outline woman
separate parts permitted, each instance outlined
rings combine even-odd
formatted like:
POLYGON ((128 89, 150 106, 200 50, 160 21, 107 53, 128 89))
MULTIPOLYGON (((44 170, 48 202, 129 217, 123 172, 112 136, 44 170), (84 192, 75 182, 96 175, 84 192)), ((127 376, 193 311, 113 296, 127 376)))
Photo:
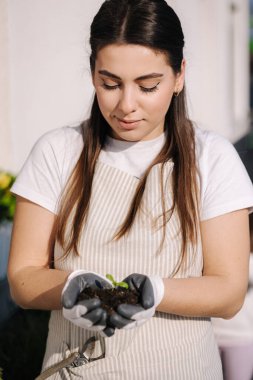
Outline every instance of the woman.
POLYGON ((200 131, 187 119, 184 88, 185 62, 183 55, 184 38, 179 19, 165 1, 145 0, 110 0, 103 3, 92 23, 90 39, 91 49, 90 63, 95 93, 90 119, 77 128, 62 128, 46 134, 36 144, 12 189, 18 198, 14 227, 9 268, 9 277, 13 298, 22 307, 52 310, 43 369, 54 368, 43 374, 53 379, 79 378, 86 379, 188 379, 222 379, 222 372, 218 349, 213 334, 210 317, 230 318, 241 308, 247 287, 249 249, 248 210, 253 204, 253 193, 251 183, 243 166, 231 145, 222 138, 214 134, 200 131), (111 287, 110 282, 105 277, 106 272, 113 274, 117 280, 124 280, 141 294, 138 306, 121 305, 110 318, 96 299, 80 302, 79 295, 85 287, 111 287), (85 354, 72 360, 78 351, 85 354), (89 356, 98 360, 85 360, 89 356))

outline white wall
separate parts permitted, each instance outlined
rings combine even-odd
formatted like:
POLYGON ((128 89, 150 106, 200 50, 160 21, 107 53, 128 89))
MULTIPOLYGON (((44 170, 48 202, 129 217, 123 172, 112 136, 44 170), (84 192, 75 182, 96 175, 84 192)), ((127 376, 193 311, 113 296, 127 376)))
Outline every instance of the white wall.
POLYGON ((10 114, 9 105, 9 74, 8 39, 7 31, 8 27, 8 19, 7 4, 6 0, 1 0, 0 3, 0 168, 8 166, 11 161, 11 144, 10 127, 9 112, 10 114))
POLYGON ((249 91, 249 46, 248 42, 249 36, 249 7, 248 0, 191 0, 186 3, 179 0, 170 0, 171 4, 175 3, 175 8, 181 17, 183 26, 185 31, 186 43, 185 55, 188 60, 188 69, 186 82, 189 96, 188 100, 190 115, 199 125, 206 129, 214 130, 234 142, 246 134, 249 128, 249 116, 250 112, 249 91))
MULTIPOLYGON (((5 48, 6 76, 8 76, 9 86, 5 86, 5 92, 9 87, 8 104, 5 123, 0 117, 0 152, 9 152, 0 155, 0 166, 13 171, 18 171, 35 141, 44 132, 63 125, 77 123, 87 116, 93 91, 89 74, 88 59, 89 54, 88 33, 90 23, 102 0, 21 0, 0 0, 0 5, 7 2, 8 18, 4 17, 8 35, 8 52, 5 48)), ((204 127, 217 131, 233 141, 245 134, 248 128, 248 112, 249 108, 248 89, 248 61, 247 42, 248 28, 247 21, 248 13, 247 0, 238 0, 238 10, 235 14, 230 11, 231 0, 168 0, 178 13, 182 21, 186 39, 186 47, 185 52, 188 63, 187 74, 187 87, 189 95, 190 116, 204 127)))
POLYGON ((19 169, 37 138, 46 131, 66 124, 77 123, 84 118, 90 102, 92 91, 88 65, 89 50, 88 45, 88 31, 91 20, 99 5, 103 1, 63 0, 9 0, 9 33, 10 77, 10 126, 12 137, 11 149, 12 153, 12 160, 8 165, 15 171, 19 169))

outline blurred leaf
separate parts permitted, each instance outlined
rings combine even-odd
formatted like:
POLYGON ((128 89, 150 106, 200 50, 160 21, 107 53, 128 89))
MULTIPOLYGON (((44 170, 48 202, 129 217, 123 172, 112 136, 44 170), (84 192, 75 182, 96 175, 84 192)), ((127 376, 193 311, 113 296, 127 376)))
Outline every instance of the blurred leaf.
POLYGON ((8 220, 13 220, 13 218, 15 210, 16 201, 15 197, 11 194, 10 189, 14 182, 16 177, 10 173, 4 171, 0 171, 0 222, 7 219, 8 220))
POLYGON ((113 285, 115 285, 115 281, 114 277, 110 274, 106 274, 106 278, 110 281, 111 281, 113 285))

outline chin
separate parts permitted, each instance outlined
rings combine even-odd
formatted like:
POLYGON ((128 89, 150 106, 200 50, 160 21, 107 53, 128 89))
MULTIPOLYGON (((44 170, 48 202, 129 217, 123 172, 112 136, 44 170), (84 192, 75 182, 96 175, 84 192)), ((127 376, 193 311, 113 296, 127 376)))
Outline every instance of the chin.
POLYGON ((126 131, 128 132, 118 133, 114 132, 112 136, 113 138, 126 141, 133 142, 137 142, 142 140, 145 139, 145 136, 143 136, 138 133, 135 132, 137 131, 126 131))

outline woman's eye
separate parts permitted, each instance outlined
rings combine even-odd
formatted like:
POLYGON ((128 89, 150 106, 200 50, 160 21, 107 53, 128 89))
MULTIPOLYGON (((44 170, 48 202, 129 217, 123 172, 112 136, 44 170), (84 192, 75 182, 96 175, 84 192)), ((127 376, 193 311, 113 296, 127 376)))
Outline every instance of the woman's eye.
POLYGON ((150 87, 146 87, 140 86, 141 91, 145 93, 150 93, 158 90, 158 88, 159 82, 158 84, 154 86, 149 88, 150 87))
POLYGON ((114 90, 120 87, 119 86, 118 84, 114 85, 109 85, 105 83, 104 84, 103 82, 102 87, 108 90, 114 90))
MULTIPOLYGON (((150 93, 155 91, 158 90, 158 86, 160 82, 159 83, 152 87, 148 87, 140 86, 140 90, 145 93, 150 93)), ((106 84, 108 83, 103 83, 102 86, 104 89, 109 90, 115 90, 121 87, 121 85, 120 84, 110 85, 106 84)))

